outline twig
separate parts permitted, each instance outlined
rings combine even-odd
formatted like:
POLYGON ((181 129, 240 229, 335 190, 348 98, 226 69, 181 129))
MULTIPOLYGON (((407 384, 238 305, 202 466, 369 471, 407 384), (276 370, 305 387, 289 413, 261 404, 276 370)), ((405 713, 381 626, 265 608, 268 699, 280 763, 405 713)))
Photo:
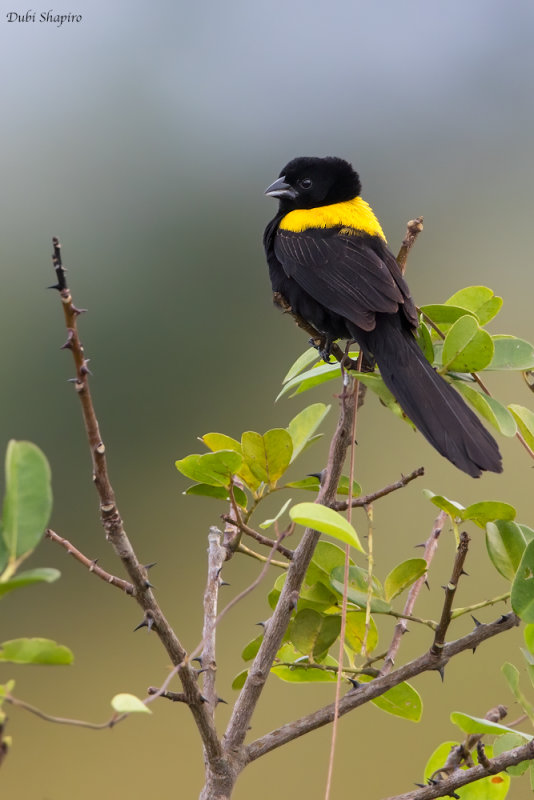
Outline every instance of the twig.
POLYGON ((270 565, 280 568, 287 571, 288 566, 288 562, 283 562, 268 558, 267 556, 264 556, 249 548, 241 542, 236 549, 236 552, 238 552, 265 563, 269 561, 270 565))
POLYGON ((135 591, 133 584, 125 580, 112 575, 97 564, 97 559, 91 560, 81 553, 70 541, 65 538, 61 537, 51 529, 47 529, 45 533, 46 537, 63 547, 68 553, 85 566, 88 570, 107 583, 115 586, 129 595, 134 595, 135 591))
POLYGON ((50 715, 24 701, 19 699, 7 692, 4 699, 8 703, 23 709, 48 722, 92 729, 95 730, 101 730, 114 727, 119 722, 126 718, 127 714, 114 714, 111 719, 103 723, 92 723, 87 721, 75 719, 59 717, 50 715))
POLYGON ((208 708, 213 718, 217 700, 215 688, 216 666, 216 624, 218 597, 221 582, 220 573, 226 557, 226 549, 221 546, 221 532, 215 527, 211 527, 208 537, 208 571, 206 587, 204 595, 204 602, 203 647, 201 657, 201 663, 203 671, 203 694, 206 699, 208 708))
POLYGON ((451 611, 451 620, 455 619, 461 616, 483 608, 489 607, 499 602, 506 602, 510 597, 511 592, 507 592, 489 600, 479 602, 466 607, 456 608, 451 611))
MULTIPOLYGON (((351 502, 353 507, 363 507, 371 505, 374 501, 383 497, 399 489, 403 488, 409 483, 415 479, 424 475, 424 467, 420 467, 409 474, 410 475, 403 476, 397 481, 377 491, 364 496, 353 498, 351 502)), ((347 510, 348 500, 338 501, 332 503, 332 508, 339 511, 347 510)))
MULTIPOLYGON (((439 537, 448 516, 444 511, 440 511, 436 519, 431 533, 426 543, 423 556, 427 565, 427 570, 410 588, 404 609, 404 613, 407 617, 412 615, 414 606, 420 591, 427 579, 427 573, 434 556, 437 550, 439 537)), ((381 672, 381 676, 389 673, 394 665, 397 654, 400 647, 401 638, 408 629, 406 619, 402 618, 395 627, 393 637, 381 672)))
POLYGON ((226 522, 230 524, 257 541, 258 543, 271 548, 276 544, 276 549, 287 558, 290 560, 293 558, 293 551, 269 538, 264 536, 247 525, 240 519, 237 519, 228 514, 223 514, 221 518, 226 522))
POLYGON ((417 237, 423 230, 423 217, 421 216, 408 222, 406 234, 396 259, 403 275, 405 275, 407 258, 410 251, 417 237))
POLYGON ((165 699, 168 699, 174 702, 188 703, 185 694, 182 692, 164 691, 160 691, 159 687, 150 686, 152 687, 148 687, 147 692, 150 696, 156 695, 165 699))
POLYGON ((451 578, 445 589, 445 598, 443 606, 441 618, 436 631, 434 641, 431 647, 431 653, 438 656, 444 646, 445 638, 451 619, 451 614, 452 604, 463 569, 468 550, 469 542, 469 535, 465 532, 460 533, 460 541, 457 550, 451 578))
POLYGON ((145 619, 150 618, 151 623, 179 674, 189 705, 205 746, 208 759, 217 759, 223 753, 213 721, 204 705, 194 670, 186 660, 186 651, 165 617, 151 589, 146 570, 139 561, 124 528, 108 473, 106 449, 102 439, 90 392, 87 362, 77 329, 77 319, 81 311, 75 307, 67 284, 61 256, 61 245, 55 236, 53 242, 54 252, 52 257, 58 283, 53 287, 60 293, 67 331, 67 339, 63 349, 71 349, 76 369, 75 388, 79 397, 93 465, 93 478, 100 502, 101 521, 108 539, 122 562, 134 586, 134 596, 144 611, 145 619))
POLYGON ((467 770, 458 770, 450 777, 433 785, 399 795, 391 796, 384 800, 433 800, 440 797, 448 797, 461 787, 479 780, 490 775, 494 775, 504 771, 509 767, 534 758, 534 740, 504 753, 494 758, 487 760, 485 764, 480 763, 467 770))
MULTIPOLYGON (((339 712, 341 716, 366 703, 380 696, 393 687, 424 672, 443 669, 449 660, 455 655, 478 646, 483 642, 519 625, 519 620, 512 612, 491 623, 479 625, 472 632, 457 640, 445 644, 440 654, 436 656, 430 651, 386 675, 381 676, 370 682, 359 686, 356 690, 348 692, 341 700, 339 712)), ((249 763, 294 739, 330 723, 334 714, 334 704, 329 704, 299 719, 286 724, 270 732, 253 742, 246 748, 245 763, 249 763)))

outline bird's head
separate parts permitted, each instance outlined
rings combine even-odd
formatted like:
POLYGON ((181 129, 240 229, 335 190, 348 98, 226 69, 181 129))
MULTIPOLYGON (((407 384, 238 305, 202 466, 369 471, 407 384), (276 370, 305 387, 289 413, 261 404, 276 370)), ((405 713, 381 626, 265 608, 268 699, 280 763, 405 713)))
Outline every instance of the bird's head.
POLYGON ((347 161, 336 157, 298 157, 289 162, 282 170, 278 179, 267 188, 265 194, 280 200, 280 206, 285 212, 295 209, 308 209, 350 200, 359 195, 362 187, 358 175, 347 161))

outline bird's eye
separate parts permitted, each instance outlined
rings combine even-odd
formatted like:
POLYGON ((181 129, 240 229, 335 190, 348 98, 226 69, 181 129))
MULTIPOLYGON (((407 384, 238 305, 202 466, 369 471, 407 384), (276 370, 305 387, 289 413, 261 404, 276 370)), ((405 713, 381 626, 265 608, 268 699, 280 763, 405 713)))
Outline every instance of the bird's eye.
POLYGON ((310 189, 312 185, 312 181, 309 178, 299 179, 298 183, 301 188, 306 190, 310 189))

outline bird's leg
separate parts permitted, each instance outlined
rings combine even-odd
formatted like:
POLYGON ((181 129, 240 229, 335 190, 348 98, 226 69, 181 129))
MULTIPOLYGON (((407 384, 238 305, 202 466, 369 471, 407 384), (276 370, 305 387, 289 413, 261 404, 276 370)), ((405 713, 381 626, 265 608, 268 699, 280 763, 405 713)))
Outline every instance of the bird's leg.
POLYGON ((326 364, 330 363, 331 350, 334 338, 324 333, 318 343, 317 339, 311 338, 308 343, 315 348, 316 348, 319 354, 326 364))

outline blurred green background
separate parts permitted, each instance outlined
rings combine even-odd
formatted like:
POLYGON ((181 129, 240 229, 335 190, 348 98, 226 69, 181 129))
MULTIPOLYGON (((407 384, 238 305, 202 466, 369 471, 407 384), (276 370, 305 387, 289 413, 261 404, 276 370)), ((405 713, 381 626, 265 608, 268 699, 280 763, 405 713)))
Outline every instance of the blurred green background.
MULTIPOLYGON (((426 228, 410 258, 408 277, 417 303, 439 302, 466 284, 486 283, 505 298, 505 307, 491 329, 532 339, 532 268, 533 6, 528 0, 452 2, 264 2, 192 3, 98 1, 54 11, 83 14, 81 24, 10 23, 0 18, 2 197, 1 229, 1 447, 12 437, 36 441, 51 460, 55 501, 52 526, 111 571, 121 572, 102 534, 77 399, 67 380, 73 373, 69 354, 58 350, 65 337, 59 298, 43 288, 54 281, 50 263, 51 235, 59 235, 76 304, 90 310, 79 322, 93 374, 92 388, 120 508, 141 560, 160 564, 151 573, 160 602, 188 649, 200 641, 207 532, 222 511, 216 503, 181 495, 188 483, 175 471, 174 460, 202 448, 195 438, 213 429, 238 437, 243 430, 283 426, 308 402, 332 400, 333 389, 273 404, 286 368, 306 346, 306 336, 271 307, 271 293, 261 245, 262 230, 276 208, 262 191, 295 155, 339 155, 353 161, 395 251, 409 219, 423 213, 426 228)), ((53 714, 103 721, 110 716, 109 698, 121 690, 144 696, 147 685, 162 683, 170 666, 155 636, 131 632, 142 617, 135 603, 96 579, 49 542, 43 542, 28 566, 57 566, 64 574, 58 583, 11 594, 2 600, 1 637, 46 635, 74 648, 73 668, 1 667, 0 680, 15 676, 17 695, 53 714)), ((112 731, 96 732, 51 725, 13 708, 7 726, 15 744, 0 774, 2 797, 49 800, 197 796, 202 782, 202 757, 195 728, 185 708, 161 701, 150 718, 133 718, 112 731)), ((447 719, 450 709, 481 715, 498 703, 511 704, 498 669, 505 656, 518 663, 519 632, 452 663, 443 686, 434 674, 415 682, 425 699, 425 717, 420 725, 394 719, 371 706, 347 717, 341 723, 333 795, 374 799, 410 789, 435 745, 457 734, 447 719)), ((426 486, 465 503, 494 498, 517 504, 519 521, 533 524, 531 463, 516 441, 501 440, 506 472, 474 482, 454 469, 370 397, 358 424, 357 478, 369 492, 424 463, 427 476, 375 505, 377 573, 383 575, 429 534, 435 513, 420 491, 426 486)), ((250 766, 239 781, 235 800, 271 798, 281 787, 288 796, 322 797, 330 732, 323 729, 250 766)), ((255 623, 269 615, 265 598, 269 582, 225 618, 219 630, 219 693, 232 703, 231 679, 242 667, 240 648, 257 634, 255 623)), ((253 737, 332 700, 333 687, 292 687, 273 680, 253 720, 253 737)), ((466 579, 457 598, 460 605, 505 591, 505 583, 488 567, 482 534, 474 528, 466 579)), ((437 615, 452 559, 453 538, 445 534, 420 610, 437 615)), ((229 599, 256 577, 257 565, 235 559, 225 568, 229 599)), ((532 406, 532 398, 518 377, 490 381, 500 400, 532 406)), ((325 465, 325 439, 294 466, 294 479, 325 465)), ((430 643, 425 629, 405 637, 400 656, 404 661, 430 643)), ((230 707, 218 707, 221 731, 230 707)), ((466 618, 455 629, 460 636, 471 624, 466 618)), ((490 608, 479 615, 486 622, 498 612, 490 608)), ((364 517, 354 520, 364 533, 364 517)))

